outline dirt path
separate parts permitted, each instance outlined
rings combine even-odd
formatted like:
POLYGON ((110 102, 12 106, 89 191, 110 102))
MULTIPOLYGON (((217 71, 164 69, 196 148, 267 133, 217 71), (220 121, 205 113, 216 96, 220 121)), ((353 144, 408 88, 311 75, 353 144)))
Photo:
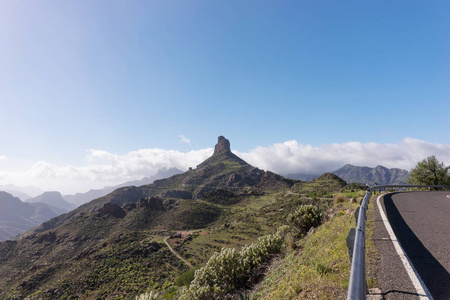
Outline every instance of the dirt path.
POLYGON ((191 268, 194 268, 191 263, 184 258, 180 255, 173 249, 168 241, 167 240, 171 237, 169 236, 168 236, 163 239, 164 243, 168 246, 169 250, 181 260, 188 266, 191 268))

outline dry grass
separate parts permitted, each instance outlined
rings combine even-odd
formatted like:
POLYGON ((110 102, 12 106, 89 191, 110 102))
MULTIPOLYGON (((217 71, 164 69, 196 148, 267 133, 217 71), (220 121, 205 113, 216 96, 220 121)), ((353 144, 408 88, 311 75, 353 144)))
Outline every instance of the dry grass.
MULTIPOLYGON (((342 299, 346 297, 350 267, 350 263, 346 243, 346 238, 349 231, 354 224, 354 219, 352 214, 339 214, 330 221, 324 224, 318 228, 316 233, 306 237, 302 241, 300 249, 289 253, 276 267, 272 267, 264 280, 252 295, 257 299, 342 299)), ((344 208, 354 210, 358 205, 347 202, 340 205, 344 208)))
POLYGON ((291 233, 288 233, 287 235, 286 233, 285 240, 287 248, 288 249, 291 251, 295 250, 296 249, 296 245, 293 237, 291 233))
POLYGON ((335 205, 341 203, 345 202, 346 198, 345 196, 340 193, 338 193, 334 195, 333 200, 335 205))

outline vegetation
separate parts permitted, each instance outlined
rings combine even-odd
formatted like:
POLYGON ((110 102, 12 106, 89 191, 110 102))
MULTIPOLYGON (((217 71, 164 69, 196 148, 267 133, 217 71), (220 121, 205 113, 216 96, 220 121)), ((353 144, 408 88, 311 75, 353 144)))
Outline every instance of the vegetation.
MULTIPOLYGON (((333 218, 320 226, 314 234, 308 235, 299 241, 299 249, 286 254, 285 257, 273 263, 263 281, 254 289, 252 296, 256 299, 344 299, 346 296, 351 265, 345 240, 349 231, 355 224, 353 213, 359 204, 346 202, 334 207, 339 211, 333 218)), ((375 281, 370 279, 369 288, 375 281)))
POLYGON ((205 266, 195 272, 195 277, 188 289, 184 290, 179 300, 198 299, 214 299, 238 288, 241 282, 243 277, 251 273, 255 267, 268 259, 270 255, 276 254, 280 252, 282 248, 282 239, 276 234, 274 235, 267 235, 258 239, 258 242, 244 248, 239 252, 234 248, 223 248, 218 254, 217 252, 210 258, 205 266))
POLYGON ((309 194, 308 196, 315 198, 328 196, 329 197, 331 193, 342 191, 347 184, 344 180, 331 173, 326 173, 310 182, 303 182, 297 183, 293 186, 292 190, 298 193, 305 193, 309 194))
POLYGON ((449 172, 450 166, 445 167, 443 163, 438 161, 435 156, 430 156, 425 159, 417 163, 416 167, 411 170, 409 180, 408 178, 408 183, 412 184, 421 185, 450 185, 450 177, 449 172))
MULTIPOLYGON (((334 204, 331 198, 333 193, 344 191, 346 184, 334 175, 326 174, 311 183, 301 183, 286 179, 276 174, 251 167, 229 151, 221 151, 194 169, 147 186, 121 188, 106 196, 95 200, 69 213, 53 219, 16 240, 0 243, 0 272, 5 280, 0 281, 0 299, 130 299, 138 296, 142 299, 162 299, 227 297, 245 295, 261 280, 272 258, 286 253, 288 259, 308 254, 309 263, 320 276, 336 275, 347 269, 339 262, 335 265, 323 258, 346 243, 344 237, 337 247, 328 232, 343 236, 341 226, 328 231, 322 229, 348 216, 340 209, 353 209, 354 204, 344 200, 334 204), (162 241, 167 240, 178 254, 190 262, 197 270, 189 269, 162 241), (320 235, 327 233, 324 242, 312 242, 315 236, 320 235), (324 249, 308 252, 309 242, 324 249), (306 234, 311 227, 318 227, 321 234, 306 234), (314 251, 320 252, 323 257, 315 257, 314 251), (185 199, 189 195, 196 199, 185 199)), ((249 292, 256 297, 261 294, 249 292)))
POLYGON ((309 231, 311 227, 318 227, 321 223, 322 217, 321 213, 317 206, 312 205, 301 205, 295 212, 288 215, 287 220, 290 225, 295 228, 298 229, 301 234, 305 234, 309 231))

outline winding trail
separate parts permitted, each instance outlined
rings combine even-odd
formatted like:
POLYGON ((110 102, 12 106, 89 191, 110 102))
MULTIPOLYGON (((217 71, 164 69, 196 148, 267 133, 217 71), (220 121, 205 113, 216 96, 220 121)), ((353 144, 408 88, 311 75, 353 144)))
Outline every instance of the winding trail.
POLYGON ((184 258, 172 248, 169 242, 167 240, 171 237, 169 236, 168 236, 163 239, 164 243, 168 246, 169 250, 176 256, 185 263, 188 267, 193 268, 194 268, 191 263, 184 258))

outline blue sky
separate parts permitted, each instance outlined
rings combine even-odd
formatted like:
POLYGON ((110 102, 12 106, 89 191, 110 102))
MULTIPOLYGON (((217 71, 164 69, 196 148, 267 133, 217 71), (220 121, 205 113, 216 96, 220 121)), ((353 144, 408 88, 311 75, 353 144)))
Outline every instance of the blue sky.
POLYGON ((37 163, 45 163, 59 169, 71 166, 78 169, 90 166, 97 160, 110 161, 99 155, 91 155, 105 152, 123 157, 134 151, 157 148, 187 153, 213 147, 219 134, 231 140, 232 148, 242 153, 250 153, 258 147, 269 147, 291 141, 321 149, 327 145, 355 142, 382 145, 400 145, 408 138, 419 140, 433 148, 446 149, 449 144, 450 78, 450 5, 447 1, 116 1, 1 1, 0 9, 0 182, 14 182, 20 172, 30 172, 37 163))

